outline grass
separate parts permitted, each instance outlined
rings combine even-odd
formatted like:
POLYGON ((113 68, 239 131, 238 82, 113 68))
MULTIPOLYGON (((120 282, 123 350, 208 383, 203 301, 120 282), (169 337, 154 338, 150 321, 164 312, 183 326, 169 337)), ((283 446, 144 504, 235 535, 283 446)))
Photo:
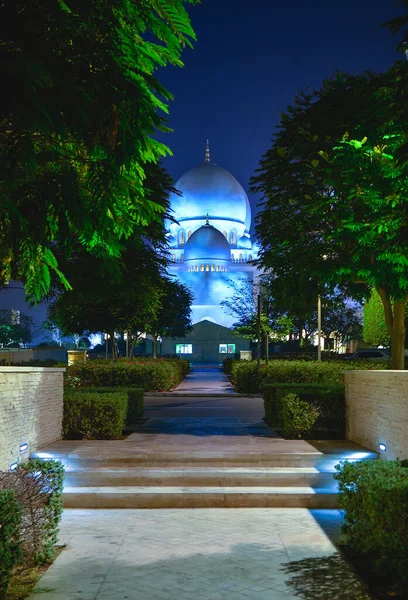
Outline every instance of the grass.
MULTIPOLYGON (((6 598, 9 600, 23 600, 33 593, 33 589, 42 575, 46 572, 62 551, 65 546, 57 546, 55 550, 53 558, 50 562, 44 565, 39 565, 32 567, 26 567, 23 565, 18 566, 15 570, 9 585, 6 598)), ((53 591, 53 588, 42 588, 35 591, 34 593, 43 593, 53 591)))

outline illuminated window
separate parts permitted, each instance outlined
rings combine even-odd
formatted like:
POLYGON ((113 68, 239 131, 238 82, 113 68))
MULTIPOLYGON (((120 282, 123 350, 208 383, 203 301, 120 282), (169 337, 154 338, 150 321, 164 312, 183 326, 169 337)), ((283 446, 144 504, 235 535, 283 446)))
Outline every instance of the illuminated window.
POLYGON ((189 239, 192 233, 191 231, 192 230, 188 231, 187 238, 188 239, 189 239))
POLYGON ((202 263, 200 266, 200 271, 203 272, 204 270, 204 266, 202 263))
POLYGON ((236 236, 235 232, 231 232, 230 237, 230 243, 234 245, 236 244, 236 236))
POLYGON ((183 230, 181 230, 179 234, 179 243, 180 245, 184 245, 185 241, 185 234, 183 230))
POLYGON ((183 264, 184 260, 184 254, 181 254, 180 258, 180 262, 182 262, 183 264))
POLYGON ((205 270, 208 271, 210 270, 210 267, 207 263, 205 270))
POLYGON ((218 264, 216 267, 216 271, 220 271, 220 267, 218 264))
POLYGON ((176 256, 174 253, 172 256, 172 261, 175 262, 176 262, 176 256))
POLYGON ((197 272, 199 269, 198 265, 195 265, 195 271, 197 272))
POLYGON ((192 348, 192 344, 176 344, 176 354, 192 354, 193 352, 192 348))
POLYGON ((212 263, 211 267, 211 271, 215 271, 215 267, 212 263))
POLYGON ((219 353, 228 354, 234 354, 236 351, 236 345, 234 344, 219 344, 219 353))
POLYGON ((223 234, 226 239, 228 239, 228 236, 227 231, 226 232, 224 229, 223 234))
POLYGON ((240 252, 239 257, 240 262, 242 262, 243 258, 242 252, 241 254, 240 252))

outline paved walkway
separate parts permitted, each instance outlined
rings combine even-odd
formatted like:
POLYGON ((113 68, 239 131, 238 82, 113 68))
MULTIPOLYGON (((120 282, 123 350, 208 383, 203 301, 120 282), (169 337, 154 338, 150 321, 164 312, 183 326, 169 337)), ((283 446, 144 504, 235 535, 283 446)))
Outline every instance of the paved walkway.
POLYGON ((226 375, 218 367, 208 368, 198 366, 193 368, 192 372, 188 374, 185 378, 174 391, 176 393, 191 394, 191 395, 207 393, 216 394, 236 394, 235 390, 226 375))
POLYGON ((295 509, 164 509, 156 510, 65 510, 59 539, 68 546, 41 579, 31 600, 298 600, 369 600, 369 596, 349 566, 340 556, 319 523, 338 531, 339 511, 295 509))

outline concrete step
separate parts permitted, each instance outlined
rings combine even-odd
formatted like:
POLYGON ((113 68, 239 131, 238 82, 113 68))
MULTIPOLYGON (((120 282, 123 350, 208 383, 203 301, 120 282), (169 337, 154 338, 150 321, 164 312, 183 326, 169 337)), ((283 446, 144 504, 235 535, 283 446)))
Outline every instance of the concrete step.
POLYGON ((256 486, 250 487, 215 487, 203 486, 197 487, 135 486, 131 487, 117 486, 115 487, 69 487, 64 490, 63 500, 65 508, 205 508, 281 507, 314 508, 337 508, 337 495, 333 489, 305 487, 256 486))
POLYGON ((105 467, 101 468, 67 468, 65 476, 65 486, 92 487, 117 486, 181 486, 185 487, 206 486, 234 486, 238 487, 253 486, 270 486, 299 487, 306 486, 324 488, 335 488, 336 484, 333 478, 333 470, 319 471, 313 467, 248 467, 187 467, 183 468, 171 467, 164 468, 156 467, 147 468, 143 467, 115 468, 105 467))

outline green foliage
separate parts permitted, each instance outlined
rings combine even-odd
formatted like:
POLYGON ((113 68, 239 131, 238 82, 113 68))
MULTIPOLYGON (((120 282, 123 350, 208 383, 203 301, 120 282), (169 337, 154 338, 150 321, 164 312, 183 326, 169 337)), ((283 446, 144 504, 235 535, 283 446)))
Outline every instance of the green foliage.
POLYGON ((0 310, 0 346, 12 344, 20 344, 18 343, 26 344, 31 342, 32 337, 33 319, 21 313, 18 318, 14 311, 8 310, 0 310))
POLYGON ((319 415, 318 409, 313 404, 301 400, 297 394, 293 393, 285 394, 281 399, 281 412, 284 436, 290 438, 299 439, 311 433, 315 425, 319 415))
POLYGON ((387 362, 375 362, 357 360, 337 361, 325 361, 283 360, 275 360, 266 365, 261 363, 259 372, 256 361, 234 361, 232 367, 232 380, 238 392, 247 393, 257 393, 262 389, 264 384, 271 383, 314 383, 335 384, 344 383, 344 370, 381 370, 391 367, 387 362))
POLYGON ((404 61, 395 65, 385 73, 351 76, 341 73, 323 83, 320 89, 310 94, 300 93, 295 102, 283 116, 271 147, 261 160, 257 176, 252 180, 253 190, 263 194, 263 210, 259 215, 257 231, 262 247, 260 259, 264 269, 273 269, 277 283, 293 290, 296 284, 300 290, 314 282, 318 293, 322 293, 327 286, 330 292, 339 286, 355 299, 362 299, 374 287, 379 291, 388 316, 388 328, 393 337, 392 350, 393 368, 403 368, 403 352, 404 322, 401 318, 408 295, 408 239, 406 235, 406 218, 408 190, 406 145, 408 141, 406 103, 408 64, 404 61))
MULTIPOLYGON (((391 337, 388 330, 385 319, 384 308, 382 301, 376 290, 372 290, 369 300, 364 303, 363 320, 363 338, 366 343, 375 346, 389 346, 391 341, 391 337)), ((408 304, 405 310, 405 323, 408 324, 408 304)), ((407 344, 407 326, 406 329, 406 337, 405 341, 407 344)))
POLYGON ((144 407, 144 390, 140 388, 105 387, 98 388, 94 387, 82 387, 80 389, 81 393, 100 393, 104 394, 109 393, 114 393, 118 392, 127 394, 128 401, 126 421, 126 424, 134 424, 143 417, 144 407))
POLYGON ((234 360, 231 358, 227 358, 223 360, 223 372, 227 375, 231 375, 232 371, 232 367, 234 360))
POLYGON ((116 389, 114 391, 105 393, 76 391, 71 390, 64 392, 63 436, 69 439, 81 437, 87 439, 110 439, 120 437, 124 430, 128 408, 128 392, 116 389))
POLYGON ((22 506, 17 500, 14 493, 10 490, 0 490, 0 598, 4 600, 7 596, 7 591, 12 572, 15 566, 20 560, 22 555, 21 550, 20 531, 23 514, 22 506))
POLYGON ((35 459, 19 464, 19 468, 31 474, 38 482, 41 488, 42 493, 47 499, 41 527, 41 537, 34 561, 41 564, 49 562, 53 555, 54 547, 58 540, 59 523, 61 519, 63 507, 63 501, 62 497, 64 482, 64 467, 59 461, 35 459))
POLYGON ((340 505, 345 511, 343 530, 351 547, 358 553, 367 556, 371 561, 376 572, 388 580, 388 584, 394 586, 397 591, 406 591, 408 583, 408 469, 405 463, 377 460, 379 461, 361 461, 353 463, 343 462, 336 466, 337 473, 335 477, 338 482, 340 494, 339 499, 340 505))
POLYGON ((156 131, 169 131, 165 119, 171 94, 155 78, 157 71, 167 65, 182 67, 181 54, 184 46, 190 46, 195 37, 185 5, 194 4, 196 0, 148 0, 141 2, 98 0, 61 2, 18 0, 0 3, 0 23, 2 78, 0 153, 2 168, 0 194, 2 225, 0 232, 0 280, 23 279, 28 296, 37 301, 48 292, 52 274, 56 275, 68 290, 70 285, 59 266, 54 252, 56 247, 70 249, 72 240, 77 240, 89 251, 105 250, 114 257, 120 254, 120 241, 132 235, 134 228, 163 220, 164 210, 145 181, 149 168, 170 152, 156 137, 156 131))
MULTIPOLYGON (((314 423, 314 435, 321 437, 320 432, 331 431, 344 432, 345 424, 345 386, 340 384, 306 383, 279 383, 275 384, 263 384, 262 389, 266 422, 272 426, 282 426, 286 434, 286 428, 283 417, 283 405, 288 394, 294 394, 302 401, 311 406, 315 410, 310 410, 310 414, 316 416, 314 423)), ((311 431, 299 429, 303 436, 308 435, 311 431)))
POLYGON ((152 359, 145 358, 130 361, 122 358, 115 362, 103 360, 95 360, 82 364, 68 367, 65 376, 65 387, 76 389, 86 387, 112 387, 141 388, 145 391, 168 391, 173 389, 183 380, 189 369, 189 364, 187 360, 179 359, 152 359))

